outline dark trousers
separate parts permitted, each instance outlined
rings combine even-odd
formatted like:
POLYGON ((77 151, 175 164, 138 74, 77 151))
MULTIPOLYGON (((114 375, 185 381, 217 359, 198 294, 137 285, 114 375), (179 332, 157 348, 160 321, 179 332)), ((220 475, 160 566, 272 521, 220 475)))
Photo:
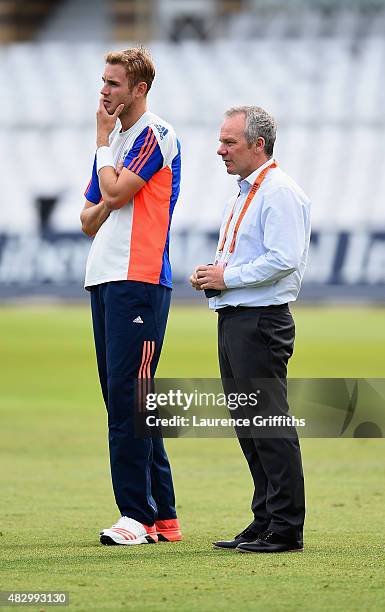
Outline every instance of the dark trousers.
POLYGON ((102 391, 108 414, 109 446, 112 481, 116 502, 121 513, 147 525, 152 525, 156 519, 176 518, 174 491, 170 467, 162 439, 140 438, 135 437, 134 419, 135 383, 138 376, 145 378, 154 377, 161 351, 170 304, 171 290, 163 286, 133 281, 107 282, 91 288, 91 301, 94 335, 99 375, 102 391))
MULTIPOLYGON (((219 310, 218 329, 218 347, 220 368, 225 394, 233 390, 238 381, 242 381, 240 392, 245 392, 245 380, 249 385, 249 393, 257 384, 256 378, 275 379, 272 413, 286 415, 288 411, 286 381, 288 361, 293 352, 295 332, 294 322, 287 305, 255 308, 230 307, 219 310)), ((289 437, 262 438, 250 437, 239 437, 239 441, 249 467, 254 483, 254 493, 251 506, 254 517, 253 527, 256 531, 268 529, 287 537, 302 539, 305 510, 304 486, 300 447, 296 432, 294 428, 289 437)))

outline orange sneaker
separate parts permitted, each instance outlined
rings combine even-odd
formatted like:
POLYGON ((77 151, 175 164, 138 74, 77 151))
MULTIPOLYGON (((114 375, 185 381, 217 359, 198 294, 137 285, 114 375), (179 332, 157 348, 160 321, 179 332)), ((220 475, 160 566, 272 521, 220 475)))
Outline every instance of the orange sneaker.
POLYGON ((156 530, 159 541, 167 542, 171 542, 178 541, 182 540, 182 535, 179 521, 176 517, 175 519, 157 520, 155 523, 156 530))

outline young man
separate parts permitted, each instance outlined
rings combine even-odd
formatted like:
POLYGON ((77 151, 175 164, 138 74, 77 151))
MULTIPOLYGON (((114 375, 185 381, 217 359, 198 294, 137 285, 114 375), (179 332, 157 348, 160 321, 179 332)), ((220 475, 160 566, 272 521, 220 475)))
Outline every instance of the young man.
MULTIPOLYGON (((280 169, 272 158, 276 132, 275 120, 260 107, 246 106, 228 110, 221 130, 219 152, 230 175, 238 175, 239 194, 225 211, 215 265, 198 267, 191 276, 192 286, 198 290, 217 290, 219 295, 210 299, 210 307, 218 311, 218 349, 221 374, 225 390, 258 391, 258 379, 273 379, 274 393, 269 396, 268 412, 287 417, 288 408, 286 390, 287 363, 293 352, 295 329, 288 303, 297 298, 306 263, 310 234, 310 201, 296 183, 280 169)), ((240 552, 268 553, 302 550, 305 507, 303 477, 300 448, 294 427, 288 437, 257 437, 255 429, 249 437, 238 438, 249 467, 255 487, 252 503, 253 520, 249 526, 231 540, 220 540, 214 544, 219 548, 236 549, 240 552)))
POLYGON ((155 75, 154 63, 147 51, 141 47, 107 54, 97 118, 97 148, 91 180, 85 192, 86 202, 81 214, 82 230, 94 238, 87 262, 85 287, 90 291, 94 334, 100 382, 108 416, 110 461, 114 494, 121 517, 110 529, 103 529, 100 534, 100 543, 130 545, 152 543, 162 540, 172 541, 181 540, 180 526, 176 516, 173 483, 168 460, 162 439, 136 438, 134 432, 134 400, 136 379, 150 379, 154 377, 161 351, 170 303, 172 281, 169 257, 169 229, 180 186, 180 147, 173 128, 160 118, 147 110, 147 96, 155 75))

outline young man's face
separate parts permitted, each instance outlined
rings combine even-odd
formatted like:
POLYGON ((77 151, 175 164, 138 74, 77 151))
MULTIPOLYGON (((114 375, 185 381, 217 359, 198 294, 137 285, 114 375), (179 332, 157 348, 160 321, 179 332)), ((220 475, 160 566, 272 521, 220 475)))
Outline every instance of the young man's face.
POLYGON ((109 114, 113 114, 116 109, 120 104, 124 104, 125 106, 122 112, 125 113, 130 109, 135 98, 134 93, 135 88, 132 88, 128 81, 127 75, 124 66, 117 64, 112 64, 106 63, 105 70, 102 79, 104 84, 100 92, 104 99, 104 106, 109 114))
POLYGON ((221 144, 216 152, 220 155, 225 163, 228 174, 239 175, 244 179, 256 169, 256 147, 248 144, 245 135, 245 117, 244 113, 239 113, 230 117, 226 117, 221 127, 219 140, 221 144))

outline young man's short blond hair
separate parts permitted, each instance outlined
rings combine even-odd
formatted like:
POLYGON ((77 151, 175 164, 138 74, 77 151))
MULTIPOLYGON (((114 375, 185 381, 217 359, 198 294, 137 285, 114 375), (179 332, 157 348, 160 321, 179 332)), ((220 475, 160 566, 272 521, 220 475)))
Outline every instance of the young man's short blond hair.
POLYGON ((148 50, 145 47, 139 46, 137 47, 120 51, 110 51, 105 57, 106 63, 113 64, 120 64, 125 68, 128 79, 131 86, 132 87, 142 81, 147 84, 147 93, 150 89, 155 76, 155 67, 151 56, 148 50))

